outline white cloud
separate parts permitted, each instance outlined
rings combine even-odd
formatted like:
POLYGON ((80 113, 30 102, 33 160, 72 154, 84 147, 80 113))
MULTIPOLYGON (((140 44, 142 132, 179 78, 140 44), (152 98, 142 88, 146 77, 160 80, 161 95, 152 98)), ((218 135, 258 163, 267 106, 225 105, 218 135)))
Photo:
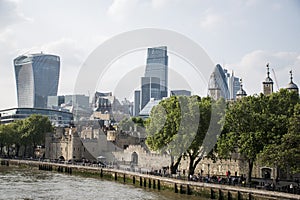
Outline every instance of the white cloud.
POLYGON ((276 2, 277 3, 272 4, 271 8, 273 9, 271 10, 277 11, 281 10, 282 6, 280 3, 276 2))
POLYGON ((270 75, 274 82, 274 90, 277 90, 276 79, 279 88, 284 88, 289 82, 289 71, 293 68, 294 78, 294 82, 300 87, 300 52, 272 52, 260 50, 256 50, 247 54, 243 57, 239 63, 234 64, 226 65, 226 68, 232 69, 236 72, 235 75, 243 79, 245 89, 249 94, 253 94, 262 92, 262 82, 266 76, 266 64, 269 63, 270 69, 270 75), (274 69, 275 75, 273 72, 274 69))
POLYGON ((58 54, 62 59, 66 61, 68 65, 72 65, 75 68, 79 68, 79 67, 83 61, 86 56, 86 54, 84 50, 79 46, 78 41, 75 40, 70 38, 62 38, 62 39, 46 44, 45 44, 40 48, 43 50, 49 53, 58 54))
POLYGON ((206 10, 203 16, 200 20, 200 25, 202 29, 210 31, 211 30, 215 29, 219 27, 225 23, 225 17, 218 14, 209 9, 210 10, 206 10))
POLYGON ((46 44, 43 45, 39 48, 46 52, 47 53, 51 53, 57 55, 59 55, 61 59, 60 80, 59 87, 59 93, 62 94, 71 94, 73 91, 76 79, 81 66, 85 59, 86 59, 88 52, 86 49, 79 45, 79 41, 73 39, 67 38, 60 38, 62 39, 46 44))
POLYGON ((32 19, 25 17, 18 7, 18 1, 6 0, 1 0, 0 3, 0 31, 3 31, 8 27, 14 24, 26 21, 32 21, 32 19))
POLYGON ((107 14, 113 18, 114 20, 121 21, 125 19, 131 15, 135 12, 136 12, 138 4, 138 0, 114 0, 113 2, 108 9, 107 14))
POLYGON ((0 48, 1 52, 6 51, 6 52, 9 51, 11 52, 11 50, 17 47, 17 41, 15 39, 15 34, 13 30, 9 28, 7 28, 1 32, 0 33, 0 46, 1 46, 0 48))
POLYGON ((154 9, 160 9, 165 7, 171 4, 172 3, 173 5, 176 0, 152 0, 151 3, 151 4, 154 9))
POLYGON ((245 3, 245 5, 251 7, 251 6, 255 6, 261 1, 257 0, 246 0, 245 3))

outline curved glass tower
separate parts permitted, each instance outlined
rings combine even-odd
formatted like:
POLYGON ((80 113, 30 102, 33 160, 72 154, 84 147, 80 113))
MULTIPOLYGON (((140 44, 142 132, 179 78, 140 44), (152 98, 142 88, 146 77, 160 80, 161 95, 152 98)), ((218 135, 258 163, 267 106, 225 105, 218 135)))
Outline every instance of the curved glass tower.
POLYGON ((17 91, 18 107, 37 108, 47 108, 47 96, 56 96, 57 94, 59 78, 60 66, 60 60, 59 56, 40 53, 41 54, 30 54, 22 55, 14 59, 15 76, 16 80, 17 91))
POLYGON ((224 71, 220 65, 218 63, 210 77, 209 81, 208 90, 208 95, 212 97, 213 99, 217 99, 221 98, 228 99, 230 98, 230 95, 227 83, 226 78, 224 71))

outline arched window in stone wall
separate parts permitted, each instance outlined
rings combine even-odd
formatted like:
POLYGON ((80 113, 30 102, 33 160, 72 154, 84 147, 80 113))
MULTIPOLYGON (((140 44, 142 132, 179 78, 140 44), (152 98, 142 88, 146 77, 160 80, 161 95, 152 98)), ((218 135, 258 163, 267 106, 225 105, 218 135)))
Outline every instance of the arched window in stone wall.
POLYGON ((270 179, 271 177, 272 170, 273 169, 269 168, 263 167, 265 168, 261 168, 261 172, 262 178, 266 179, 270 179))
POLYGON ((131 163, 135 165, 139 164, 138 163, 138 154, 135 152, 133 152, 131 156, 131 163))

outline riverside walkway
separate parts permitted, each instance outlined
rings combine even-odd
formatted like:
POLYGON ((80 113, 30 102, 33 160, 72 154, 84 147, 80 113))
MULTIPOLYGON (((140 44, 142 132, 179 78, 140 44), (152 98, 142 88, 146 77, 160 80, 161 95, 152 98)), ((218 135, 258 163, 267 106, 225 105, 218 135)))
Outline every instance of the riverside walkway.
POLYGON ((162 189, 167 189, 172 190, 176 193, 186 194, 189 195, 193 194, 213 199, 288 199, 300 200, 300 195, 286 193, 274 191, 270 191, 252 188, 228 185, 209 183, 190 181, 158 176, 127 171, 110 168, 102 168, 94 166, 86 166, 66 164, 46 162, 26 160, 11 160, 1 159, 1 165, 18 165, 16 166, 24 165, 42 170, 55 171, 73 174, 71 173, 92 174, 95 176, 106 178, 125 183, 159 190, 162 189))

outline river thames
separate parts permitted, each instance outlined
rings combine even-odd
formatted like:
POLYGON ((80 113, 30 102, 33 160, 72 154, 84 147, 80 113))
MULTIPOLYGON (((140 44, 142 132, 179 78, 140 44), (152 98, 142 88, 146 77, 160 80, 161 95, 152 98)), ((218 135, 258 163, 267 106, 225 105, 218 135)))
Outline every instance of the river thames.
POLYGON ((108 200, 112 199, 133 200, 162 200, 185 199, 194 200, 192 199, 205 200, 202 198, 191 196, 176 194, 170 191, 160 191, 135 187, 131 185, 127 184, 118 183, 97 178, 88 178, 80 176, 62 174, 54 172, 41 171, 34 169, 0 166, 0 199, 22 199, 26 200, 33 199, 64 199, 68 200, 79 199, 83 199, 87 200, 92 199, 99 199, 108 200))

